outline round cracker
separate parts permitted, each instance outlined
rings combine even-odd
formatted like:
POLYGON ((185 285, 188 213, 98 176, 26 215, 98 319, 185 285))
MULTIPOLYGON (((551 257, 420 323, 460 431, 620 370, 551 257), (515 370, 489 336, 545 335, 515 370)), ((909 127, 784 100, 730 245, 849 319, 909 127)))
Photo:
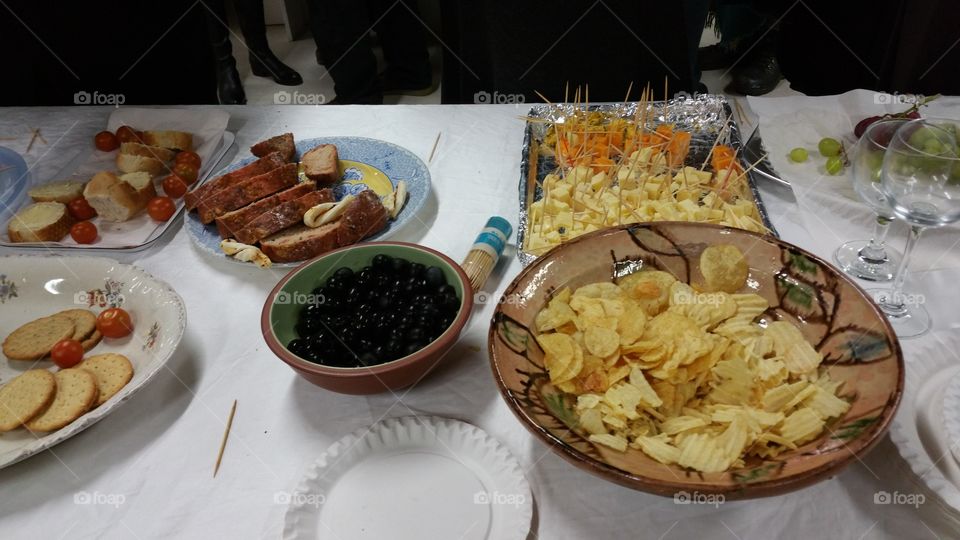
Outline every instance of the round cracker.
POLYGON ((97 330, 94 330, 93 333, 81 342, 82 347, 85 352, 90 350, 97 345, 100 341, 102 337, 101 333, 97 330))
POLYGON ((86 413, 96 402, 98 394, 98 386, 95 377, 89 372, 76 369, 59 370, 55 375, 57 390, 53 400, 42 412, 24 424, 33 432, 47 432, 62 428, 86 413))
POLYGON ((39 369, 32 369, 25 372, 11 380, 7 384, 0 388, 0 432, 5 432, 17 428, 34 417, 50 404, 56 392, 56 381, 54 375, 47 370, 39 369))
POLYGON ((65 317, 71 320, 75 326, 75 331, 72 339, 80 341, 86 340, 89 337, 96 331, 96 317, 91 311, 84 309, 72 309, 55 313, 53 317, 65 317))
POLYGON ((118 392, 132 379, 134 372, 132 364, 125 356, 113 353, 107 353, 89 357, 75 367, 87 371, 93 374, 96 378, 99 389, 99 397, 96 405, 98 406, 105 402, 118 392))
POLYGON ((7 357, 14 360, 37 360, 49 354, 53 346, 59 341, 73 337, 75 330, 75 326, 71 318, 51 316, 32 321, 18 328, 8 335, 2 345, 2 350, 7 357))

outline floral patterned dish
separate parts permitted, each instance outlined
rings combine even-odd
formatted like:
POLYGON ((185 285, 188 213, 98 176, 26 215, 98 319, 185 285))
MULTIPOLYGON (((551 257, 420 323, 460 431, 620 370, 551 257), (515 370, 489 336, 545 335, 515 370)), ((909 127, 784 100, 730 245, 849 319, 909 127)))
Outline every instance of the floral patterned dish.
POLYGON ((760 497, 784 493, 827 479, 873 447, 886 432, 903 392, 904 370, 901 348, 889 324, 859 287, 823 260, 776 238, 716 225, 673 222, 663 222, 614 228, 585 235, 552 250, 528 266, 506 289, 490 324, 489 351, 494 376, 508 406, 530 431, 575 466, 627 487, 678 498, 693 492, 724 495, 726 499, 760 497), (623 453, 589 442, 577 424, 572 399, 553 387, 543 367, 543 353, 534 338, 533 319, 555 291, 622 276, 647 267, 667 271, 685 283, 700 281, 699 259, 704 248, 718 244, 733 244, 745 254, 751 273, 743 290, 764 296, 772 306, 760 317, 762 321, 789 320, 798 326, 806 339, 824 356, 822 367, 832 379, 845 381, 838 395, 852 403, 846 414, 829 423, 821 437, 771 459, 748 458, 744 467, 717 473, 703 473, 654 461, 639 450, 629 448, 623 453))
MULTIPOLYGON (((186 312, 182 299, 169 285, 136 267, 105 258, 89 257, 28 256, 0 256, 0 340, 23 323, 67 309, 88 309, 96 314, 109 307, 122 307, 131 314, 135 327, 132 335, 118 339, 104 339, 85 355, 91 355, 111 352, 125 355, 134 366, 134 377, 125 387, 103 404, 91 410, 64 428, 45 434, 34 434, 23 428, 0 434, 0 469, 62 442, 92 425, 119 407, 163 368, 178 346, 186 325, 186 312)), ((26 370, 34 368, 57 369, 50 360, 42 360, 35 362, 10 360, 0 355, 0 386, 26 370)))

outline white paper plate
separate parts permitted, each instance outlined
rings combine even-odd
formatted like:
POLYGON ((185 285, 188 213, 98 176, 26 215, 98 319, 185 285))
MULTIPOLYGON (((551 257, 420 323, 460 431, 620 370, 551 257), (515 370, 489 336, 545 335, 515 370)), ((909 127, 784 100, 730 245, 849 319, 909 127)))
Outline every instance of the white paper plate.
MULTIPOLYGON (((55 445, 82 431, 116 409, 142 387, 165 365, 181 340, 186 324, 186 312, 182 299, 170 286, 136 267, 97 257, 52 257, 19 255, 0 257, 0 339, 24 323, 67 309, 85 308, 97 313, 108 307, 121 306, 131 314, 135 328, 131 335, 120 339, 104 339, 86 355, 111 352, 125 355, 134 366, 134 376, 128 384, 108 401, 61 429, 47 434, 33 434, 23 427, 0 435, 0 469, 55 445)), ((11 360, 0 355, 0 385, 28 369, 35 368, 57 369, 48 359, 36 362, 11 360)))
POLYGON ((330 446, 308 471, 293 493, 288 495, 290 505, 286 514, 283 538, 287 540, 325 538, 344 540, 389 538, 393 539, 494 539, 498 540, 525 539, 530 531, 533 503, 529 486, 517 461, 502 444, 475 426, 454 419, 409 416, 384 420, 347 436, 330 446))
POLYGON ((959 344, 948 344, 934 343, 915 355, 913 361, 906 362, 905 385, 900 407, 891 425, 890 435, 899 452, 915 475, 914 480, 924 485, 937 496, 937 500, 951 518, 960 526, 960 466, 950 453, 948 440, 943 430, 943 396, 948 382, 960 372, 960 366, 953 351, 958 350, 959 344))
POLYGON ((951 378, 944 392, 943 407, 942 413, 943 417, 943 424, 947 434, 949 447, 955 459, 960 463, 960 372, 951 378))

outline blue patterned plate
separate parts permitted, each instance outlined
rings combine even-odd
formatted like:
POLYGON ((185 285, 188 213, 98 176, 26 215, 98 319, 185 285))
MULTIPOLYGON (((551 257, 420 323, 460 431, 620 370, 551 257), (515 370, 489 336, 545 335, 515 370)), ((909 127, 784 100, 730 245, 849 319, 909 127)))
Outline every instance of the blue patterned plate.
MULTIPOLYGON (((392 190, 401 179, 407 183, 408 199, 396 220, 390 220, 383 231, 364 240, 386 240, 402 227, 420 211, 427 199, 431 188, 431 179, 426 165, 411 152, 397 145, 376 139, 357 137, 323 137, 297 141, 297 160, 307 151, 321 144, 331 144, 336 145, 340 162, 341 182, 334 186, 334 192, 338 200, 348 194, 355 194, 368 188, 383 196, 392 190)), ((235 262, 240 262, 223 254, 219 247, 221 239, 214 224, 203 225, 195 212, 185 213, 185 226, 191 238, 200 249, 214 256, 225 258, 235 262)), ((249 157, 224 168, 216 177, 251 163, 257 158, 249 157)), ((295 266, 301 263, 279 263, 274 266, 295 266)))

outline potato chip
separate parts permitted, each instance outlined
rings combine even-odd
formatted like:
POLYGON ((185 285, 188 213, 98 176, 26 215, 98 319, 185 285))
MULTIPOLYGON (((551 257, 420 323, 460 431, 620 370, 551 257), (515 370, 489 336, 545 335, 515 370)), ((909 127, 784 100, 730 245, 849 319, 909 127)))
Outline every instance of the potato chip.
POLYGON ((584 343, 588 352, 599 357, 607 357, 616 353, 620 345, 620 337, 615 330, 599 326, 592 326, 585 329, 584 334, 584 343))
POLYGON ((784 419, 777 431, 783 438, 790 441, 795 444, 802 444, 816 437, 822 430, 825 422, 810 408, 799 409, 788 416, 784 419))
POLYGON ((568 335, 559 333, 541 334, 537 336, 537 341, 545 352, 544 365, 550 375, 552 383, 560 383, 569 381, 579 374, 583 366, 583 353, 576 341, 568 335))
POLYGON ((588 439, 589 441, 607 446, 623 453, 626 449, 628 444, 626 439, 622 437, 614 435, 604 434, 599 435, 597 434, 591 434, 588 439))
POLYGON ((660 271, 647 270, 634 273, 620 279, 617 285, 649 315, 656 315, 666 308, 669 302, 669 295, 670 287, 677 279, 671 274, 660 271))
POLYGON ((642 450, 648 456, 661 463, 669 465, 675 463, 679 460, 681 452, 679 448, 671 445, 664 439, 657 437, 637 437, 634 442, 635 446, 642 450))
POLYGON ((700 259, 700 270, 705 280, 704 289, 710 292, 721 292, 733 293, 739 290, 745 285, 749 272, 749 268, 742 252, 735 246, 726 244, 708 246, 702 253, 700 259))
POLYGON ((597 409, 588 409, 578 416, 579 425, 585 429, 589 434, 607 434, 608 432, 602 421, 602 413, 597 409))

